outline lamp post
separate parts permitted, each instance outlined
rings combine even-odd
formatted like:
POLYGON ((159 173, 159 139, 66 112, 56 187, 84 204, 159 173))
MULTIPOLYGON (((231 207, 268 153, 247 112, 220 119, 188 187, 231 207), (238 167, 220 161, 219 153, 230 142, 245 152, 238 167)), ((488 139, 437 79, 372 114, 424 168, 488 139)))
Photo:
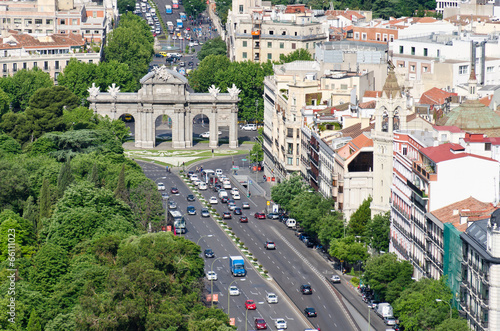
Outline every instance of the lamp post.
POLYGON ((199 242, 202 238, 207 237, 208 238, 209 237, 213 237, 213 235, 211 234, 207 235, 204 235, 199 238, 197 242, 197 245, 199 245, 199 242))
POLYGON ((440 299, 435 299, 436 302, 445 302, 449 305, 450 309, 450 319, 452 319, 452 307, 450 303, 446 301, 444 301, 440 299))
MULTIPOLYGON (((239 280, 236 280, 238 279, 234 280, 229 284, 228 291, 228 316, 230 319, 230 289, 231 285, 237 281, 239 280)), ((245 281, 245 278, 241 278, 243 279, 240 279, 240 281, 245 281)))
MULTIPOLYGON (((245 331, 248 331, 248 321, 247 317, 248 313, 248 309, 246 309, 245 318, 245 331)), ((264 302, 256 302, 256 304, 260 304, 258 305, 264 304, 264 302)))
MULTIPOLYGON (((211 279, 211 307, 213 307, 213 302, 214 304, 213 297, 213 276, 211 279)), ((225 259, 229 258, 226 256, 221 257, 215 258, 211 265, 211 270, 213 273, 213 266, 216 261, 220 259, 225 259)))

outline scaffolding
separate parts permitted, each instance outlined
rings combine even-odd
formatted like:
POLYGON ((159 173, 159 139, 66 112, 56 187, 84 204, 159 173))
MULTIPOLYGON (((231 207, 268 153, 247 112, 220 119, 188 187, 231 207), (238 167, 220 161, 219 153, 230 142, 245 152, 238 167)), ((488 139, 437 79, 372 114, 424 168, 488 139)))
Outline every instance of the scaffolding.
POLYGON ((461 232, 454 227, 451 223, 444 223, 443 237, 444 241, 443 275, 447 276, 447 284, 451 291, 453 296, 452 301, 452 306, 459 310, 460 296, 460 287, 462 276, 462 269, 461 265, 462 259, 462 242, 460 236, 461 232))

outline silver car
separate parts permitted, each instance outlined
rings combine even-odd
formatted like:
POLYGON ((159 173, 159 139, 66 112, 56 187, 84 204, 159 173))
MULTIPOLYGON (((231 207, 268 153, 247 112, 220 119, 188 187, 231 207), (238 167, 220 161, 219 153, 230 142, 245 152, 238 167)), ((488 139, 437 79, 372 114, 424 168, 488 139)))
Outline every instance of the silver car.
POLYGON ((169 203, 168 208, 171 209, 176 209, 177 207, 177 203, 176 205, 175 201, 169 201, 169 203))

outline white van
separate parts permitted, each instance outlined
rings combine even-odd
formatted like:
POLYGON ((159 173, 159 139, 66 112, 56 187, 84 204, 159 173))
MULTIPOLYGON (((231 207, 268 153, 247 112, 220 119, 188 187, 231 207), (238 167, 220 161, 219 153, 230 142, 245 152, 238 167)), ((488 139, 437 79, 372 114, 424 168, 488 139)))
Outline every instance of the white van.
POLYGON ((231 182, 228 180, 224 180, 223 184, 223 188, 225 189, 229 189, 229 191, 232 187, 231 186, 231 182))
POLYGON ((382 318, 387 317, 393 317, 393 310, 392 306, 388 303, 379 303, 376 309, 375 310, 376 314, 382 317, 382 318))
POLYGON ((241 129, 247 131, 256 131, 257 129, 257 125, 255 124, 247 124, 243 126, 242 125, 241 129))
POLYGON ((223 174, 223 173, 222 169, 216 169, 215 172, 216 175, 219 176, 223 174))
POLYGON ((219 197, 221 200, 223 196, 224 196, 228 197, 228 195, 227 191, 223 190, 219 190, 219 197))
POLYGON ((290 219, 287 219, 286 224, 286 226, 290 228, 294 228, 296 225, 296 220, 292 218, 288 218, 290 219))

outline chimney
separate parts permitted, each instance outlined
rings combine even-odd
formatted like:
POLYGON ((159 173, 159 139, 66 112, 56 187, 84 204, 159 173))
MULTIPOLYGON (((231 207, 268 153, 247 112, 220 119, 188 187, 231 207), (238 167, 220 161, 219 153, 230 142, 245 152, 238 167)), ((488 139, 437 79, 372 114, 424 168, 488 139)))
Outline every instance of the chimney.
POLYGON ((463 224, 467 223, 468 219, 468 216, 464 215, 461 214, 463 213, 470 212, 470 209, 463 209, 462 211, 461 209, 460 216, 460 224, 463 224))

